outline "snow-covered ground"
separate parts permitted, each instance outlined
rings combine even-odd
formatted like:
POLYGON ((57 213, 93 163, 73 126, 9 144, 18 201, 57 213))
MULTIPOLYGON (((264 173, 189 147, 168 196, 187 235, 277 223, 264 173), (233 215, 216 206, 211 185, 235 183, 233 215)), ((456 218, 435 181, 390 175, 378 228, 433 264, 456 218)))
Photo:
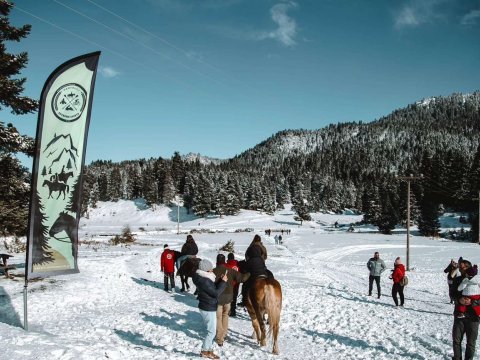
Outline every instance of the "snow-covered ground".
MULTIPOLYGON (((215 260, 219 248, 229 240, 233 240, 238 258, 242 258, 245 250, 255 233, 261 234, 269 253, 267 264, 282 285, 284 298, 279 342, 280 356, 271 355, 271 343, 262 349, 251 339, 252 329, 247 313, 241 310, 238 317, 230 320, 230 331, 224 346, 214 351, 224 359, 448 359, 451 355, 452 306, 448 302, 446 278, 443 272, 451 258, 465 257, 475 263, 480 261, 480 246, 473 244, 411 236, 409 285, 405 289, 406 301, 404 309, 396 308, 390 295, 392 282, 388 278, 395 257, 400 256, 405 260, 406 230, 399 229, 391 236, 378 234, 373 227, 357 227, 354 233, 347 232, 348 225, 362 219, 356 215, 313 214, 314 220, 299 227, 290 210, 281 211, 272 216, 246 210, 236 217, 200 219, 189 216, 180 208, 179 236, 177 233, 177 209, 161 207, 154 210, 141 210, 141 204, 121 201, 115 203, 105 203, 90 213, 89 219, 82 219, 80 238, 90 242, 79 247, 79 274, 53 277, 30 283, 28 287, 28 308, 29 332, 23 331, 23 278, 0 279, 0 359, 189 359, 198 357, 204 332, 195 297, 190 293, 167 293, 163 291, 163 277, 159 268, 159 258, 165 243, 178 250, 185 240, 185 233, 193 229, 208 231, 194 234, 199 250, 199 257, 215 260), (368 297, 368 273, 365 262, 378 250, 389 268, 382 276, 382 298, 368 297), (130 247, 108 245, 108 239, 128 224, 137 237, 137 242, 130 247), (290 229, 291 235, 283 235, 284 245, 275 245, 273 238, 263 235, 266 228, 275 230, 290 229), (332 226, 337 220, 340 227, 332 226)), ((18 269, 12 273, 19 275, 24 271, 25 254, 16 254, 12 259, 18 269)), ((461 229, 457 216, 446 216, 441 220, 444 227, 461 229)))

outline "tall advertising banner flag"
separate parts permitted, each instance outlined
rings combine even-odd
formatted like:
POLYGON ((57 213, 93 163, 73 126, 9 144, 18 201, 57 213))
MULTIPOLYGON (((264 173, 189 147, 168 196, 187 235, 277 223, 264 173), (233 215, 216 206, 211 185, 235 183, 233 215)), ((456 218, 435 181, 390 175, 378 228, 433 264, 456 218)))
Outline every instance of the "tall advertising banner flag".
POLYGON ((87 139, 93 96, 93 92, 100 52, 94 52, 70 60, 61 65, 50 75, 45 84, 41 95, 37 128, 35 156, 32 173, 32 186, 27 247, 26 272, 26 279, 79 272, 77 264, 78 228, 81 213, 83 173, 87 139))

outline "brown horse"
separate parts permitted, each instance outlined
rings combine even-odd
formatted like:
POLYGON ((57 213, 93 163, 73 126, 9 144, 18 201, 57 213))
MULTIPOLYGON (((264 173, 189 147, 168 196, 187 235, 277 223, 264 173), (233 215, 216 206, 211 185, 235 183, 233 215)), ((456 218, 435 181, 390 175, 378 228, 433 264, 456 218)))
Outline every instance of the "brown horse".
MULTIPOLYGON (((182 286, 180 291, 183 292, 186 290, 189 290, 190 286, 188 282, 188 277, 192 278, 198 268, 199 263, 201 259, 199 258, 186 258, 183 262, 179 269, 178 268, 177 273, 180 277, 182 286)), ((174 260, 176 261, 182 254, 174 249, 174 260)))
POLYGON ((260 277, 256 279, 249 292, 246 302, 246 307, 251 319, 256 336, 260 346, 266 346, 266 336, 267 338, 264 316, 267 313, 269 326, 268 336, 273 335, 273 354, 279 354, 278 345, 277 343, 280 326, 280 316, 282 305, 282 292, 280 283, 274 279, 260 277))

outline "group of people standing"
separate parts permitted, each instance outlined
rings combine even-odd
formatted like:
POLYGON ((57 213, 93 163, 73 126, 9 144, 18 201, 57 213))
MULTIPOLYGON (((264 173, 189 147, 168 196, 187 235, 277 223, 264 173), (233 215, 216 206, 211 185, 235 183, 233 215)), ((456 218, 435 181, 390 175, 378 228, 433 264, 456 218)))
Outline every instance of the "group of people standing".
MULTIPOLYGON (((478 277, 478 270, 477 265, 473 265, 470 261, 460 258, 457 263, 452 259, 444 271, 447 275, 450 303, 454 305, 454 320, 452 329, 453 355, 452 360, 473 360, 474 357, 480 321, 480 277, 478 277), (462 341, 466 336, 466 343, 465 356, 462 358, 462 341)), ((404 288, 407 282, 405 272, 405 268, 401 261, 400 257, 397 257, 390 278, 393 282, 392 287, 392 297, 396 306, 404 306, 404 288), (398 295, 401 298, 399 303, 398 295)), ((377 297, 381 298, 381 290, 380 281, 381 275, 386 269, 385 263, 380 257, 379 253, 375 252, 374 256, 368 260, 367 266, 370 272, 369 279, 369 296, 372 296, 373 284, 375 281, 377 289, 377 297)))
MULTIPOLYGON (((227 337, 229 317, 236 317, 236 309, 240 283, 243 283, 242 290, 242 301, 241 305, 245 305, 250 289, 257 278, 261 276, 272 277, 271 273, 266 267, 267 251, 259 235, 256 235, 245 253, 245 260, 237 261, 233 253, 229 253, 226 259, 224 254, 219 253, 216 258, 216 267, 207 259, 200 260, 198 268, 193 277, 193 281, 196 286, 199 311, 206 329, 206 335, 203 341, 200 355, 205 358, 220 359, 213 351, 213 342, 222 347, 227 337)), ((168 282, 170 278, 172 289, 174 289, 174 252, 166 245, 161 257, 161 269, 164 274, 165 291, 168 291, 168 282)), ((187 240, 182 249, 182 256, 187 255, 183 258, 197 256, 198 249, 192 236, 188 235, 187 240)), ((181 267, 181 261, 177 261, 177 266, 181 267)))
MULTIPOLYGON (((405 267, 401 261, 401 257, 396 257, 394 264, 394 268, 390 277, 393 282, 391 291, 395 306, 404 306, 404 288, 406 284, 405 267), (401 298, 399 303, 398 295, 401 298)), ((380 299, 381 295, 381 285, 380 283, 381 275, 386 269, 385 262, 380 257, 379 252, 375 252, 373 257, 367 262, 367 267, 370 271, 369 278, 369 291, 368 295, 372 297, 373 285, 375 281, 377 290, 377 298, 380 299)))

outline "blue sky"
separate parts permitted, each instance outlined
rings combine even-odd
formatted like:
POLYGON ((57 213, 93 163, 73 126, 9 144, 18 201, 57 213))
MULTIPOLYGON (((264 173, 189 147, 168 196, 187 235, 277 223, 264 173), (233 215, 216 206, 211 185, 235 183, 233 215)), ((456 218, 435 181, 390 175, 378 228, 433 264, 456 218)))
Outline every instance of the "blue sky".
MULTIPOLYGON (((28 51, 30 61, 22 75, 27 77, 25 96, 39 98, 43 84, 53 69, 70 58, 93 51, 101 51, 87 150, 87 163, 97 159, 118 161, 146 157, 171 157, 175 150, 183 154, 191 152, 218 158, 228 158, 247 150, 278 131, 286 129, 318 129, 332 123, 351 121, 371 121, 423 98, 457 92, 470 93, 480 88, 480 0, 410 0, 404 1, 316 0, 294 1, 247 0, 18 0, 11 14, 11 23, 18 26, 27 23, 33 25, 30 36, 19 43, 7 43, 10 52, 28 51)), ((6 111, 0 111, 0 120, 14 123, 21 133, 35 136, 37 115, 15 116, 6 111)))

